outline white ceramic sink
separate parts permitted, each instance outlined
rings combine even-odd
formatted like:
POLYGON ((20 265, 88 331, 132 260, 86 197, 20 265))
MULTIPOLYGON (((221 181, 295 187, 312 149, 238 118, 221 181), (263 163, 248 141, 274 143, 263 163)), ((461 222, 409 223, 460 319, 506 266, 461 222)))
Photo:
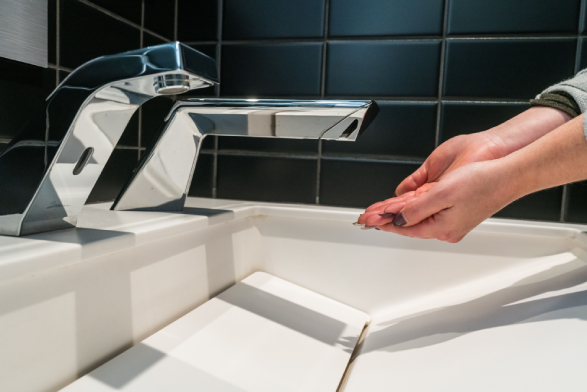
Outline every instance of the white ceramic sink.
MULTIPOLYGON (((406 238, 372 230, 363 231, 351 225, 361 211, 349 209, 189 198, 185 214, 108 211, 108 204, 87 206, 80 217, 79 228, 22 238, 0 237, 0 391, 56 391, 139 343, 194 310, 207 309, 199 306, 258 271, 267 273, 323 300, 367 315, 371 320, 359 345, 346 351, 354 353, 346 373, 337 368, 341 391, 587 391, 587 266, 585 226, 488 220, 458 244, 406 238)), ((136 379, 155 367, 146 366, 135 371, 136 379)), ((282 321, 280 334, 295 328, 282 321)), ((305 329, 296 329, 296 336, 303 338, 305 329)), ((239 390, 256 391, 253 385, 239 390)))

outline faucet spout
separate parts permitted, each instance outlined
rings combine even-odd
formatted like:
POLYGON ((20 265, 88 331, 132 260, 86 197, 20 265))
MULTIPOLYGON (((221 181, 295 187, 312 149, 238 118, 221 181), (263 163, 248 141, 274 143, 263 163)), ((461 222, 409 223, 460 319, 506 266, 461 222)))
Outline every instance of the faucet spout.
POLYGON ((361 135, 377 114, 378 108, 374 101, 310 101, 235 99, 186 99, 177 101, 167 118, 165 123, 149 154, 144 155, 140 163, 114 203, 112 210, 179 211, 183 209, 199 153, 202 139, 208 135, 220 135, 300 139, 316 139, 346 141, 353 141, 361 135))
POLYGON ((144 102, 158 95, 183 93, 189 90, 206 87, 217 83, 216 64, 214 60, 180 43, 170 43, 114 55, 101 57, 84 64, 69 75, 47 99, 43 109, 12 141, 0 155, 0 182, 3 186, 0 192, 0 235, 18 236, 53 230, 75 227, 78 215, 132 115, 144 102))

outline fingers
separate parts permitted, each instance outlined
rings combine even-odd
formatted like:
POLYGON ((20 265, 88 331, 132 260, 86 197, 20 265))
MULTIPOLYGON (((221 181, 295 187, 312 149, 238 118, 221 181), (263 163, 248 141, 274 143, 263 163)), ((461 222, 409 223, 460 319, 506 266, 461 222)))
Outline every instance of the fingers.
POLYGON ((391 223, 396 214, 416 198, 415 192, 411 192, 400 199, 400 198, 387 204, 381 204, 379 208, 369 210, 360 216, 358 222, 365 225, 367 227, 377 226, 391 223))
POLYGON ((426 183, 428 179, 428 161, 427 161, 419 167, 416 171, 401 182, 396 189, 396 195, 399 196, 411 191, 416 191, 420 187, 426 183))
POLYGON ((433 188, 431 187, 432 191, 428 191, 416 197, 401 210, 397 214, 392 222, 395 226, 402 227, 408 227, 416 225, 444 210, 452 207, 450 198, 445 196, 445 192, 435 191, 439 188, 433 188))

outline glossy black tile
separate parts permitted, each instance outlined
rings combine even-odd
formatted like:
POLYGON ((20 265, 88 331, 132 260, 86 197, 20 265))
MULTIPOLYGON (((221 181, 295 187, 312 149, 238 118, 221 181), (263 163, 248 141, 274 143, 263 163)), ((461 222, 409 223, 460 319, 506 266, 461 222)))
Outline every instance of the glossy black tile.
POLYGON ((194 41, 209 41, 217 39, 218 21, 218 0, 178 0, 178 40, 185 42, 194 41))
POLYGON ((51 69, 46 69, 10 60, 0 58, 0 139, 10 139, 24 127, 34 114, 43 109, 45 100, 56 86, 56 79, 55 70, 51 69))
POLYGON ((120 149, 115 149, 105 166, 100 176, 87 201, 87 204, 92 203, 113 201, 118 195, 124 185, 131 174, 138 161, 138 154, 136 150, 120 149))
POLYGON ((448 34, 503 33, 577 33, 580 5, 581 0, 533 0, 529 2, 525 0, 450 0, 449 10, 448 29, 448 34))
POLYGON ((567 193, 568 197, 567 202, 567 210, 564 218, 566 222, 581 223, 587 223, 587 181, 574 183, 569 185, 567 193))
POLYGON ((91 0, 91 2, 111 12, 136 24, 141 25, 141 14, 142 0, 126 0, 122 1, 118 0, 91 0))
POLYGON ((56 0, 48 0, 48 35, 48 64, 56 64, 56 38, 57 30, 56 26, 57 18, 57 7, 56 0))
POLYGON ((563 187, 558 187, 537 192, 526 196, 509 205, 494 215, 496 217, 520 219, 525 219, 549 221, 560 221, 563 187))
POLYGON ((317 156, 318 152, 318 141, 316 140, 279 139, 265 138, 237 137, 219 137, 219 150, 240 150, 266 152, 300 153, 306 155, 313 155, 317 156))
POLYGON ((322 49, 322 43, 298 43, 292 44, 227 45, 223 45, 222 50, 221 77, 221 93, 225 96, 316 96, 320 94, 320 84, 322 49))
POLYGON ((60 72, 59 70, 59 83, 61 83, 70 73, 71 72, 61 70, 60 72))
POLYGON ((60 8, 61 27, 60 32, 60 55, 61 65, 70 68, 74 68, 90 60, 103 55, 114 54, 138 48, 140 47, 140 30, 76 0, 60 0, 60 8))
POLYGON ((280 38, 299 38, 322 37, 324 32, 324 16, 325 0, 249 0, 245 1, 239 0, 224 0, 223 39, 232 40, 280 38))
POLYGON ((333 96, 395 96, 432 97, 437 96, 441 41, 435 40, 401 41, 351 41, 329 42, 327 50, 326 94, 333 96))
POLYGON ((213 151, 215 148, 217 136, 207 136, 203 138, 201 148, 202 150, 213 151))
POLYGON ((580 46, 579 61, 580 61, 579 65, 579 69, 582 70, 586 68, 587 68, 587 40, 585 37, 581 37, 580 40, 580 46))
POLYGON ((143 47, 146 47, 153 46, 161 44, 168 42, 158 37, 153 35, 146 32, 144 32, 143 37, 143 47))
POLYGON ((216 59, 217 54, 216 52, 217 48, 217 44, 196 44, 192 45, 188 45, 198 51, 214 59, 216 59))
POLYGON ((442 35, 444 0, 422 0, 418 1, 406 0, 330 0, 329 36, 371 36, 394 35, 442 35))
POLYGON ((141 108, 142 121, 141 122, 141 147, 149 147, 153 139, 160 131, 164 123, 164 119, 170 111, 174 103, 172 98, 163 96, 159 96, 152 99, 143 104, 141 108))
POLYGON ((321 163, 320 192, 320 204, 337 206, 365 208, 374 203, 392 197, 397 186, 405 178, 416 170, 420 165, 410 164, 381 162, 347 161, 327 159, 323 159, 321 163))
POLYGON ((144 0, 144 27, 156 33, 161 35, 170 40, 174 40, 175 22, 175 1, 167 0, 144 0))
POLYGON ((449 40, 447 45, 444 90, 443 96, 530 99, 547 87, 573 75, 576 49, 576 39, 456 39, 449 40))
POLYGON ((465 134, 480 132, 489 129, 502 123, 530 108, 530 104, 507 103, 443 102, 442 105, 440 142, 443 142, 455 136, 465 134))
POLYGON ((0 153, 2 153, 8 145, 8 143, 6 143, 0 142, 0 153))
POLYGON ((198 158, 195 170, 188 194, 189 196, 198 197, 212 197, 213 177, 213 168, 214 156, 211 154, 200 154, 198 158))
POLYGON ((324 141, 323 146, 323 155, 351 155, 368 156, 372 155, 385 156, 405 156, 426 158, 433 150, 435 143, 437 104, 425 102, 407 102, 377 101, 380 111, 374 121, 360 137, 354 142, 324 141))
POLYGON ((311 204, 315 202, 316 169, 317 160, 313 159, 279 158, 240 156, 218 155, 217 195, 219 198, 263 201, 305 203, 311 204))

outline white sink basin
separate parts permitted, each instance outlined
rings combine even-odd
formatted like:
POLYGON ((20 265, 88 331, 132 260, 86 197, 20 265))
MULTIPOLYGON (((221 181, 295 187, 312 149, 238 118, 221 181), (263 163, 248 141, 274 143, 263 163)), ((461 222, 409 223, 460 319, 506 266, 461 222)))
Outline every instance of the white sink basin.
POLYGON ((587 239, 584 226, 488 220, 458 244, 406 238, 372 230, 362 231, 351 225, 361 211, 349 209, 189 198, 185 214, 108 211, 108 205, 87 206, 79 219, 80 228, 22 238, 0 237, 0 391, 57 391, 259 270, 368 314, 372 320, 339 389, 345 391, 584 391, 587 380, 583 374, 587 361, 587 239))

